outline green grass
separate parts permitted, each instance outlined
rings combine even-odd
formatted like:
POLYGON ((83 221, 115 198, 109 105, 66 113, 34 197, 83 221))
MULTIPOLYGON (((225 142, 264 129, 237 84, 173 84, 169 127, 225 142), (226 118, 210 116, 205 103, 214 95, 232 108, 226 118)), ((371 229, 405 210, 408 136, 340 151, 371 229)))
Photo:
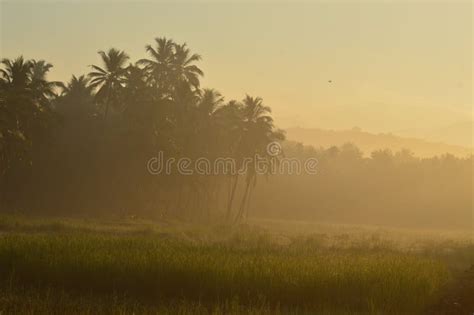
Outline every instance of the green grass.
POLYGON ((273 234, 259 228, 243 227, 232 230, 226 227, 173 227, 139 223, 90 224, 84 223, 4 220, 0 238, 0 313, 44 313, 177 314, 313 314, 317 313, 342 314, 372 313, 413 314, 421 313, 436 300, 451 276, 448 260, 427 251, 420 253, 400 249, 390 243, 372 236, 355 243, 349 237, 338 235, 323 238, 312 236, 286 238, 284 242, 273 234))

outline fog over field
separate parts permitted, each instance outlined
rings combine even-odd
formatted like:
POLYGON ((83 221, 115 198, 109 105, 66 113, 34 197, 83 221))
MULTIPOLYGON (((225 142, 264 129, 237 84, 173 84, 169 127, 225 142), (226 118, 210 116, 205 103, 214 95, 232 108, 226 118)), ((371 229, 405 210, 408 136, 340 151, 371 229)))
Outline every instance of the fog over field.
POLYGON ((474 314, 474 260, 472 68, 472 2, 399 1, 393 2, 182 1, 178 2, 46 1, 0 1, 0 314, 452 314, 474 314))

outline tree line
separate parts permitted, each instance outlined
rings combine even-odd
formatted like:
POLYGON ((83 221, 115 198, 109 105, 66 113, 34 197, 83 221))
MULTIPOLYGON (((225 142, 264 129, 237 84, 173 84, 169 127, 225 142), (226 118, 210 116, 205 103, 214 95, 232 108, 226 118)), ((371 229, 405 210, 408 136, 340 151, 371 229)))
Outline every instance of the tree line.
MULTIPOLYGON (((156 38, 154 44, 146 46, 147 57, 131 63, 126 52, 114 48, 98 52, 101 64, 91 66, 91 72, 86 75, 74 76, 66 83, 48 81, 47 75, 53 65, 43 60, 26 60, 22 57, 2 60, 0 88, 0 166, 1 208, 35 209, 45 211, 72 208, 82 212, 88 209, 133 212, 154 208, 159 213, 173 210, 175 216, 209 216, 208 209, 222 186, 229 187, 226 209, 226 218, 237 221, 241 219, 244 205, 248 203, 246 193, 238 203, 234 193, 241 177, 230 173, 219 176, 183 176, 177 173, 164 177, 151 177, 146 171, 146 161, 160 150, 167 156, 192 158, 205 157, 212 160, 218 157, 232 157, 239 165, 244 157, 259 154, 273 164, 275 159, 265 153, 268 142, 285 139, 283 132, 275 127, 269 107, 258 97, 247 96, 241 101, 226 101, 217 90, 201 88, 200 81, 204 74, 197 64, 202 56, 191 52, 186 44, 179 44, 168 38, 156 38)), ((255 186, 256 176, 253 167, 248 167, 243 180, 249 191, 255 186)))
POLYGON ((388 150, 379 150, 366 157, 355 145, 347 144, 341 147, 316 148, 285 141, 282 154, 268 154, 268 144, 285 139, 284 132, 275 126, 269 107, 258 97, 246 96, 241 100, 226 101, 218 91, 201 87, 203 72, 198 66, 201 56, 192 52, 186 44, 179 44, 168 38, 156 38, 154 44, 145 46, 147 57, 132 63, 126 52, 113 48, 98 53, 99 64, 90 66, 90 73, 74 76, 67 82, 48 81, 47 76, 53 65, 43 60, 3 59, 0 71, 0 211, 18 211, 35 213, 140 215, 186 219, 204 219, 217 216, 238 223, 249 214, 293 218, 342 219, 366 222, 368 218, 416 218, 421 221, 438 216, 442 222, 451 216, 457 224, 470 214, 472 202, 472 157, 460 158, 451 155, 422 159, 405 150, 394 153, 388 150), (255 163, 248 164, 243 174, 225 172, 209 175, 184 175, 174 170, 171 174, 152 176, 147 169, 147 161, 161 151, 166 157, 215 160, 221 158, 232 158, 240 168, 247 157, 259 156, 269 166, 277 165, 282 158, 291 157, 300 160, 314 158, 319 161, 318 174, 278 174, 271 176, 257 174, 255 163), (266 181, 265 185, 257 185, 257 181, 266 181))
POLYGON ((256 188, 250 210, 253 215, 268 218, 338 222, 361 224, 379 224, 421 228, 459 228, 472 229, 473 173, 474 160, 472 155, 460 157, 448 153, 441 155, 421 158, 406 149, 394 152, 389 149, 380 149, 367 154, 351 143, 336 147, 316 148, 293 142, 286 142, 283 148, 286 156, 301 159, 316 158, 318 162, 316 175, 307 175, 283 174, 272 176, 265 185, 260 185, 256 188))

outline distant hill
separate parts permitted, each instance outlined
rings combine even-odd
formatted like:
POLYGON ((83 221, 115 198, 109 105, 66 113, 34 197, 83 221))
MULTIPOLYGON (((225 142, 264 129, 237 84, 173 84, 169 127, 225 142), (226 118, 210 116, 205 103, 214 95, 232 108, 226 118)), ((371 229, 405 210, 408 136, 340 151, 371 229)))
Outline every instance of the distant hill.
POLYGON ((359 128, 354 128, 350 130, 334 130, 312 129, 300 128, 287 128, 287 139, 300 142, 317 147, 322 147, 339 146, 345 143, 350 142, 358 146, 366 155, 375 150, 388 148, 393 151, 397 151, 403 149, 409 149, 418 156, 425 157, 449 153, 459 156, 466 156, 472 154, 472 148, 469 148, 457 145, 451 145, 443 143, 437 143, 415 138, 402 137, 391 134, 374 134, 363 131, 359 128))
POLYGON ((395 134, 402 136, 414 136, 418 138, 430 141, 433 141, 462 146, 469 147, 473 147, 474 129, 474 122, 470 121, 466 121, 453 124, 434 129, 424 130, 406 130, 395 132, 395 134))

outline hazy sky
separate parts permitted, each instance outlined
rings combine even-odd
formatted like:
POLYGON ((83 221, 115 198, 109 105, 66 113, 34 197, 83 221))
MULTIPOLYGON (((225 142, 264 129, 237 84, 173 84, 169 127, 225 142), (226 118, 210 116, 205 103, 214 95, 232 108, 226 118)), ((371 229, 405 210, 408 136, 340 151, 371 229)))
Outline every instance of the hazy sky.
POLYGON ((216 88, 229 99, 241 99, 246 93, 263 97, 266 104, 272 106, 277 123, 283 127, 293 126, 318 127, 339 129, 359 126, 366 130, 380 132, 435 127, 472 119, 472 101, 473 41, 472 24, 473 6, 471 1, 347 1, 308 2, 234 1, 186 1, 172 2, 150 1, 137 3, 130 1, 13 1, 1 3, 1 56, 11 58, 23 54, 26 58, 45 59, 54 64, 50 79, 67 80, 73 74, 82 74, 89 71, 87 65, 100 63, 97 51, 115 47, 128 51, 133 60, 145 57, 144 46, 159 36, 171 37, 178 42, 187 42, 192 49, 203 56, 201 67, 205 72, 202 86, 216 88))

